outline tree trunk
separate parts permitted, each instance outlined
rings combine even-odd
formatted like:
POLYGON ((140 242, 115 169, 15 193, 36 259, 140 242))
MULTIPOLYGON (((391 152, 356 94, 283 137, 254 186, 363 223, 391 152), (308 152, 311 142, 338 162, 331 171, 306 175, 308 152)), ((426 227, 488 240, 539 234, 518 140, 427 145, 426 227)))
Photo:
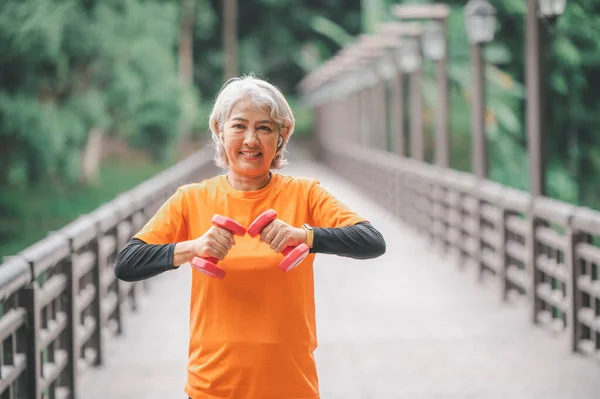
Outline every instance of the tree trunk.
POLYGON ((225 61, 225 66, 224 75, 225 80, 237 76, 238 72, 237 49, 237 0, 224 0, 223 17, 224 22, 223 26, 225 61))
POLYGON ((179 73, 182 83, 187 85, 192 84, 193 78, 193 31, 195 16, 195 0, 181 0, 180 5, 180 23, 179 46, 179 73))
POLYGON ((96 184, 98 181, 98 174, 102 153, 102 142, 104 133, 101 128, 96 127, 91 130, 85 147, 82 152, 81 157, 81 181, 85 184, 96 184))

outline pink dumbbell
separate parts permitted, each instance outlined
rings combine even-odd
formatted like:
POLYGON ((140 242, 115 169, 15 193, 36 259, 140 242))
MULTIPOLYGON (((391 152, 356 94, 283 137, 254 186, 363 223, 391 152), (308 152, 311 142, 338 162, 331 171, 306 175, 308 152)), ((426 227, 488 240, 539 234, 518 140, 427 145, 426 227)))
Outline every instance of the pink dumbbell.
MULTIPOLYGON (((282 271, 290 271, 305 259, 308 254, 310 249, 307 245, 303 243, 295 247, 290 246, 283 249, 282 253, 284 257, 279 266, 282 271)), ((257 217, 247 230, 249 235, 253 237, 259 234, 265 226, 275 219, 277 218, 277 212, 272 209, 266 211, 257 217)))
MULTIPOLYGON (((197 270, 211 277, 219 279, 223 279, 225 275, 225 271, 217 266, 219 260, 213 257, 207 258, 194 257, 191 262, 191 265, 197 270)), ((213 215, 212 222, 215 226, 223 228, 229 231, 235 235, 243 236, 246 232, 244 227, 232 219, 218 215, 213 215)))

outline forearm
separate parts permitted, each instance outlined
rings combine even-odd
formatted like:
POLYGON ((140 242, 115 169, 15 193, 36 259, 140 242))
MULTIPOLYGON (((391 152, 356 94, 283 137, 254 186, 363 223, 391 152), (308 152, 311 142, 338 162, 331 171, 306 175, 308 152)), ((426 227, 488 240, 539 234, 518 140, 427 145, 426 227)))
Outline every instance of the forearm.
POLYGON ((132 237, 116 257, 114 271, 117 278, 126 281, 137 281, 150 278, 167 271, 175 269, 174 260, 177 260, 177 246, 182 247, 178 244, 166 244, 156 245, 148 244, 141 240, 132 237))
POLYGON ((338 228, 314 228, 314 235, 313 244, 310 253, 323 253, 358 259, 369 259, 378 257, 384 254, 386 250, 386 244, 384 239, 380 232, 367 222, 363 222, 355 225, 338 228))

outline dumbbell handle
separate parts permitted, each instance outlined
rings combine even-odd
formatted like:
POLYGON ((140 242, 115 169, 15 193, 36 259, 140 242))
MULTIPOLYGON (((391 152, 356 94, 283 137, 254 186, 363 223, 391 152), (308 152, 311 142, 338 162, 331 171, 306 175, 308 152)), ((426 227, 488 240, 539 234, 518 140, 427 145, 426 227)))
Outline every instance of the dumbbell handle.
MULTIPOLYGON (((309 249, 306 244, 300 244, 296 246, 286 246, 281 252, 284 258, 280 263, 280 268, 284 271, 289 271, 295 267, 308 255, 309 249), (288 255, 292 255, 289 258, 288 255)), ((277 217, 277 213, 272 209, 264 212, 255 219, 248 229, 248 233, 252 236, 257 236, 264 227, 277 217)))
MULTIPOLYGON (((241 225, 232 219, 219 215, 214 215, 212 219, 212 223, 216 226, 225 229, 229 231, 233 234, 242 236, 246 233, 246 229, 241 225)), ((216 258, 212 257, 202 258, 214 264, 216 264, 220 261, 216 258)), ((195 257, 192 259, 192 263, 198 258, 200 257, 195 257)))
MULTIPOLYGON (((271 209, 262 213, 251 225, 248 229, 248 233, 252 236, 258 235, 263 228, 278 216, 273 209, 271 209)), ((286 257, 296 246, 289 246, 285 248, 280 252, 286 257)))

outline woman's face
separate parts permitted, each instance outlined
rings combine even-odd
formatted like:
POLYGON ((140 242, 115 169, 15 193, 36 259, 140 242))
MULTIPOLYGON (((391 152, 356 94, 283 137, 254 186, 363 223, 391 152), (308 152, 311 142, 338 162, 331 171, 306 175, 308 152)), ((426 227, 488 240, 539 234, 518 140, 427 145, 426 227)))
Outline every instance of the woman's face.
POLYGON ((258 107, 249 99, 244 99, 237 102, 232 109, 228 118, 223 125, 223 141, 230 168, 236 174, 249 177, 260 177, 269 173, 271 164, 276 154, 278 141, 281 133, 276 123, 272 120, 268 111, 258 107))

